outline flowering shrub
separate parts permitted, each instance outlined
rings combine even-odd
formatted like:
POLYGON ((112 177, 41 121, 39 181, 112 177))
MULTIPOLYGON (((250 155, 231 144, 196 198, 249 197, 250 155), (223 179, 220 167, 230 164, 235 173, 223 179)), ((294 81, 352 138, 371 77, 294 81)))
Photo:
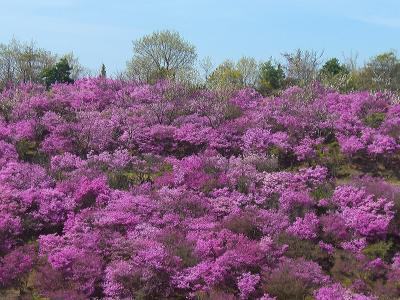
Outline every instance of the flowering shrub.
POLYGON ((399 256, 400 192, 390 181, 399 181, 400 145, 400 108, 385 95, 361 92, 344 95, 315 87, 311 92, 295 87, 272 99, 264 98, 254 90, 247 89, 228 95, 215 91, 193 90, 163 81, 152 86, 101 78, 78 80, 71 85, 55 84, 49 92, 40 86, 25 85, 0 93, 0 105, 8 108, 0 111, 0 299, 15 293, 23 299, 190 299, 331 299, 393 299, 399 298, 400 260, 399 256))

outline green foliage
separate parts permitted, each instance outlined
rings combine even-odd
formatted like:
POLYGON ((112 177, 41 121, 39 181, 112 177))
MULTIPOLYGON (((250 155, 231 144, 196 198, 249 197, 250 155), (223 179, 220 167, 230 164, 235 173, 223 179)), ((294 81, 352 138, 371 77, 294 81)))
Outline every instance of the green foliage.
POLYGON ((318 200, 330 198, 332 196, 334 188, 335 187, 330 184, 324 184, 317 187, 313 190, 312 189, 311 194, 315 200, 318 200))
POLYGON ((12 101, 0 101, 0 116, 4 117, 4 119, 8 121, 10 119, 12 110, 13 110, 13 106, 11 102, 12 101))
POLYGON ((296 237, 283 233, 278 238, 278 243, 282 245, 288 245, 288 249, 285 254, 287 257, 294 258, 303 258, 317 262, 325 271, 329 271, 333 264, 333 258, 325 251, 320 248, 318 244, 308 240, 302 240, 296 237))
POLYGON ((195 60, 197 56, 195 47, 183 39, 177 32, 166 30, 152 33, 134 41, 133 46, 134 56, 127 64, 127 76, 132 79, 148 82, 154 82, 160 79, 167 78, 173 80, 185 80, 192 71, 195 60))
POLYGON ((69 64, 67 58, 63 57, 59 62, 53 66, 49 68, 47 68, 43 70, 41 75, 42 79, 48 89, 52 85, 50 84, 59 83, 72 83, 73 79, 71 78, 71 74, 72 68, 69 64))
POLYGON ((237 118, 241 116, 243 113, 240 107, 239 107, 235 105, 228 104, 225 110, 224 115, 224 119, 227 120, 232 120, 237 118))
POLYGON ((249 193, 250 179, 245 176, 240 176, 237 181, 237 185, 236 188, 240 193, 247 194, 249 193))
POLYGON ((324 76, 331 77, 335 76, 339 74, 347 74, 350 72, 349 71, 345 65, 339 63, 339 61, 337 58, 333 58, 329 60, 321 67, 320 74, 324 76))
POLYGON ((176 231, 172 231, 167 234, 163 236, 161 241, 165 246, 168 251, 173 255, 181 258, 182 265, 186 268, 195 266, 199 262, 198 258, 194 255, 194 248, 192 243, 188 242, 183 234, 176 231))
MULTIPOLYGON (((355 256, 351 253, 346 251, 342 251, 337 249, 334 256, 334 265, 330 271, 330 274, 334 280, 340 282, 343 286, 348 287, 352 286, 355 282, 362 282, 365 286, 365 290, 373 291, 373 293, 377 295, 379 299, 397 299, 399 286, 397 281, 387 281, 386 272, 382 272, 378 270, 368 270, 365 266, 368 260, 357 260, 355 256)), ((389 243, 382 242, 382 243, 373 244, 369 246, 363 251, 366 255, 368 259, 373 259, 379 257, 384 257, 388 258, 386 249, 390 248, 389 243)))
POLYGON ((148 82, 152 84, 156 83, 157 81, 166 79, 170 80, 174 80, 176 75, 176 71, 172 69, 168 69, 164 67, 161 67, 161 68, 150 73, 149 72, 148 82))
POLYGON ((348 68, 344 64, 340 64, 339 60, 336 58, 332 58, 324 64, 319 72, 319 78, 324 85, 330 88, 332 88, 341 92, 346 92, 354 90, 354 74, 351 74, 348 68))
POLYGON ((254 163, 256 168, 258 172, 273 172, 279 170, 279 165, 278 158, 273 156, 267 156, 267 157, 260 159, 256 160, 254 163))
POLYGON ((142 172, 138 172, 131 170, 125 170, 121 171, 113 172, 108 173, 108 183, 112 188, 117 189, 128 190, 131 186, 140 184, 146 182, 152 182, 154 175, 147 173, 142 172))
POLYGON ((115 171, 110 171, 107 173, 108 179, 108 183, 112 188, 117 189, 128 190, 130 187, 147 182, 153 182, 155 178, 156 178, 172 170, 172 166, 169 164, 164 164, 160 166, 158 172, 151 172, 150 167, 156 163, 148 160, 147 162, 149 168, 141 169, 140 170, 133 168, 115 171))
POLYGON ((323 165, 327 167, 330 175, 334 177, 345 177, 349 175, 346 169, 346 164, 347 162, 345 156, 341 153, 339 143, 334 139, 332 142, 318 146, 316 151, 317 155, 317 164, 323 165))
POLYGON ((390 251, 393 245, 394 244, 390 241, 381 241, 376 243, 368 245, 363 251, 363 252, 367 257, 371 259, 380 258, 386 260, 390 259, 390 251))
POLYGON ((39 151, 39 142, 23 139, 16 143, 16 148, 19 158, 20 159, 27 162, 42 163, 46 162, 47 158, 47 156, 39 151))
POLYGON ((385 120, 386 114, 382 112, 378 112, 369 115, 364 118, 364 123, 368 126, 374 128, 378 128, 383 122, 385 120))
POLYGON ((223 221, 223 227, 226 228, 235 233, 242 234, 253 240, 259 240, 263 235, 262 231, 258 228, 256 218, 256 214, 251 211, 247 211, 239 215, 235 215, 227 218, 223 221))
POLYGON ((362 275, 360 271, 361 269, 361 264, 354 256, 354 255, 348 252, 340 251, 336 250, 334 257, 334 264, 330 272, 331 276, 337 281, 341 282, 344 286, 348 286, 352 284, 355 280, 360 279, 362 275))
POLYGON ((233 62, 229 61, 225 61, 225 62, 218 66, 214 71, 208 78, 208 83, 211 87, 218 88, 223 88, 221 87, 236 89, 243 87, 243 76, 239 70, 235 66, 233 62))
POLYGON ((285 83, 285 76, 284 71, 280 64, 275 65, 271 60, 268 61, 261 64, 260 69, 258 83, 258 90, 264 95, 269 95, 283 88, 285 83))
POLYGON ((308 297, 311 295, 312 289, 304 284, 300 279, 296 277, 288 270, 282 270, 281 272, 277 272, 270 277, 268 281, 264 286, 264 291, 270 295, 275 297, 279 300, 284 300, 288 299, 293 300, 300 300, 309 299, 308 297))

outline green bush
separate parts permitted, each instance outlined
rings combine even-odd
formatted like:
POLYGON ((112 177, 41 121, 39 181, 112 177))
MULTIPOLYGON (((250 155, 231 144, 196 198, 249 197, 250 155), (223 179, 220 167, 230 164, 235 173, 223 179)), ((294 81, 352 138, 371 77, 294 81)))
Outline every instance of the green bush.
POLYGON ((285 253, 286 256, 292 258, 302 258, 313 261, 317 262, 325 271, 329 271, 333 264, 333 258, 325 251, 320 248, 318 244, 308 240, 302 240, 296 237, 286 234, 281 234, 278 238, 278 243, 282 245, 288 245, 288 249, 285 253))
POLYGON ((251 212, 252 211, 247 211, 238 216, 235 215, 224 220, 222 226, 230 230, 235 233, 242 234, 253 240, 259 240, 263 235, 263 234, 256 224, 255 213, 251 212))
POLYGON ((385 113, 379 112, 375 113, 373 113, 369 115, 364 118, 364 123, 368 126, 373 128, 377 128, 382 124, 385 119, 386 116, 385 113))
POLYGON ((301 300, 310 299, 312 291, 315 287, 310 286, 306 284, 303 280, 294 276, 289 270, 283 269, 272 274, 268 276, 268 280, 263 287, 264 291, 270 295, 275 297, 279 300, 301 300))
POLYGON ((224 119, 227 120, 232 120, 237 118, 241 116, 243 113, 240 107, 239 107, 235 105, 228 105, 225 110, 224 115, 224 119))
POLYGON ((323 166, 327 167, 330 177, 346 177, 349 175, 347 169, 345 168, 347 163, 345 156, 341 153, 339 144, 335 139, 331 142, 317 147, 317 156, 316 163, 323 166))
POLYGON ((245 176, 240 176, 237 181, 236 189, 241 193, 246 194, 250 193, 249 192, 250 180, 245 176))
POLYGON ((376 243, 368 245, 363 251, 363 252, 367 257, 371 259, 380 258, 386 260, 390 259, 390 251, 393 245, 392 241, 387 242, 385 241, 381 241, 376 243))
POLYGON ((25 139, 23 139, 16 142, 16 148, 19 158, 20 159, 26 162, 39 163, 43 163, 47 162, 47 156, 43 153, 39 151, 38 146, 39 148, 39 144, 38 142, 25 139))
POLYGON ((317 187, 313 190, 312 189, 311 194, 316 201, 323 199, 330 198, 333 194, 334 187, 330 184, 326 183, 317 187))
POLYGON ((131 186, 139 184, 146 182, 150 182, 152 181, 154 176, 151 174, 144 173, 132 171, 118 171, 116 172, 112 172, 108 174, 108 182, 110 186, 111 187, 115 189, 121 189, 126 190, 130 188, 131 186))
POLYGON ((198 258, 194 255, 194 245, 190 242, 186 240, 185 235, 177 231, 172 230, 166 234, 162 236, 161 241, 165 246, 169 253, 174 256, 181 258, 182 265, 186 268, 195 266, 199 262, 198 258))

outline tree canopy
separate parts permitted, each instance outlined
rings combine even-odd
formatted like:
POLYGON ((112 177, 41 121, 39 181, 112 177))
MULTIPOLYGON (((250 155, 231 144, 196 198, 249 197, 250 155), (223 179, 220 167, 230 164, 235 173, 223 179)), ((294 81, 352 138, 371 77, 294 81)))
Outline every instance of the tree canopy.
POLYGON ((260 68, 258 86, 259 91, 264 94, 270 94, 274 92, 283 88, 284 84, 285 76, 284 71, 281 64, 274 64, 271 59, 261 64, 260 68))
POLYGON ((49 88, 51 84, 58 83, 71 83, 74 81, 71 77, 71 75, 72 67, 70 66, 66 57, 60 59, 60 61, 53 66, 49 68, 44 69, 41 75, 43 81, 47 88, 49 88))
POLYGON ((195 47, 183 39, 177 32, 167 30, 165 31, 159 31, 143 37, 133 42, 133 50, 134 54, 132 59, 127 63, 127 71, 128 77, 141 81, 149 82, 153 82, 159 79, 167 78, 174 80, 182 76, 193 68, 197 55, 195 47))

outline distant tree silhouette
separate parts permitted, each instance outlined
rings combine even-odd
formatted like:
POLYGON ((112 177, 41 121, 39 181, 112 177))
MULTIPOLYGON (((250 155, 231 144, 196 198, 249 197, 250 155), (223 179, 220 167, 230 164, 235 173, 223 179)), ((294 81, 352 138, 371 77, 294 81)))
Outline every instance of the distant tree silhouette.
POLYGON ((101 67, 100 73, 100 77, 105 78, 107 77, 106 68, 104 64, 104 62, 101 67))

